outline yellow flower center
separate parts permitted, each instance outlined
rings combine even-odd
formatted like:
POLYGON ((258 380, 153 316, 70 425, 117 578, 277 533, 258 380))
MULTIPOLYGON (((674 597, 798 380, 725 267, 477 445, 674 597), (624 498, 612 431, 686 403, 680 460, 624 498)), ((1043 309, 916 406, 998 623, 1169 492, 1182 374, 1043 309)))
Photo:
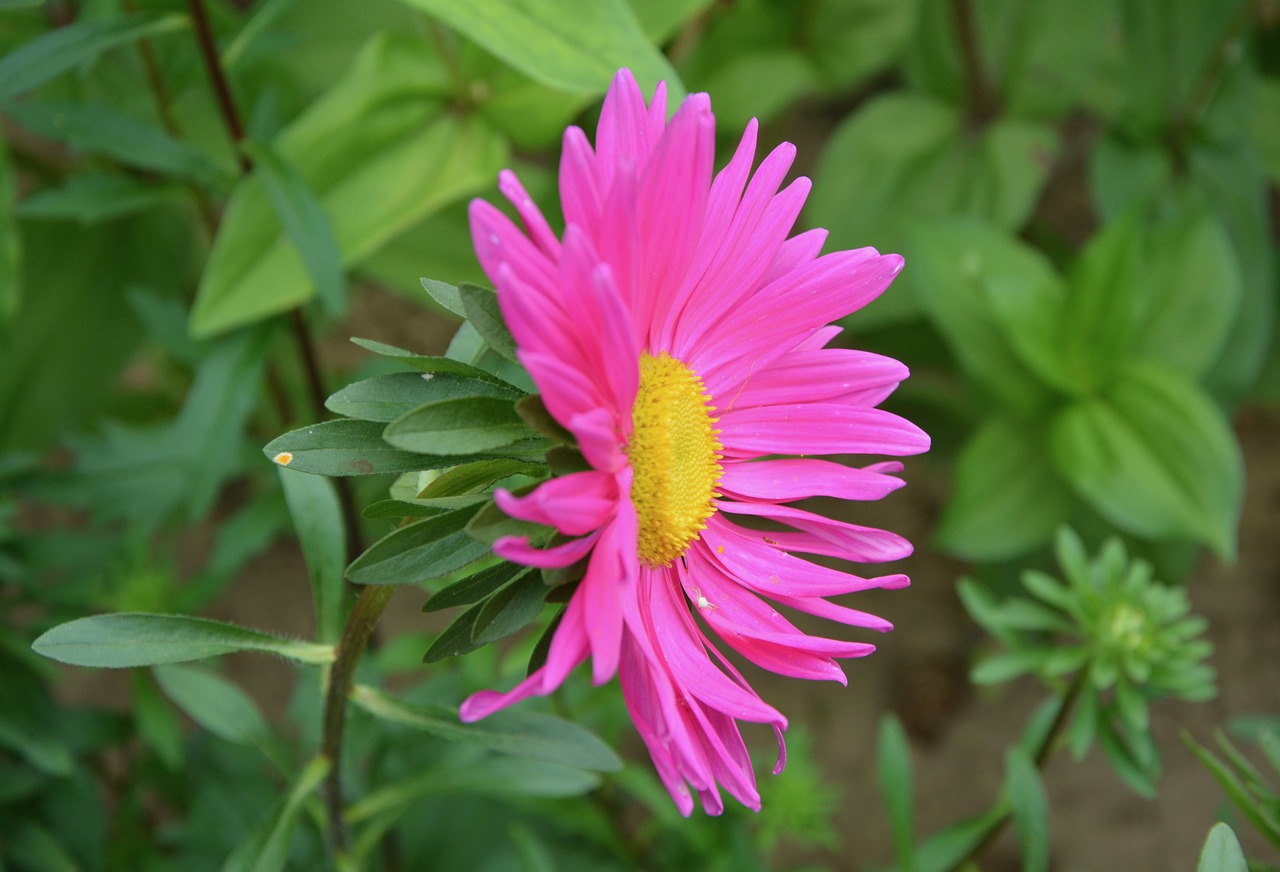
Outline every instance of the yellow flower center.
POLYGON ((643 351, 640 360, 640 384, 633 410, 633 434, 627 450, 633 473, 632 498, 638 517, 638 554, 641 561, 653 568, 666 566, 684 553, 714 512, 715 487, 721 475, 720 450, 711 401, 699 376, 687 365, 663 352, 655 356, 643 351))

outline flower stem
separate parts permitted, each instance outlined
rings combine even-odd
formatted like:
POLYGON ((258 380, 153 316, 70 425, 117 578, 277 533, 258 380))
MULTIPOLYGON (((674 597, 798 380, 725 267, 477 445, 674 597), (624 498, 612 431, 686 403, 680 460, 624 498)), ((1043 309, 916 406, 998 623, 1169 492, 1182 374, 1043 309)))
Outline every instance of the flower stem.
MULTIPOLYGON (((1053 721, 1036 750, 1033 759, 1036 769, 1041 770, 1055 747, 1058 737, 1069 721, 1070 714, 1088 678, 1088 667, 1080 670, 1062 699, 1053 721)), ((962 860, 950 867, 952 870, 961 869, 974 862, 991 846, 1002 833, 1012 819, 1012 810, 992 822, 981 838, 962 860)))
POLYGON ((348 845, 341 780, 341 755, 347 703, 352 687, 355 670, 367 646, 374 629, 394 590, 393 586, 371 585, 363 588, 347 620, 337 646, 337 657, 330 668, 324 707, 321 752, 332 764, 323 786, 323 793, 328 814, 330 847, 336 856, 345 855, 348 845))
POLYGON ((980 128, 995 117, 998 112, 998 101, 987 74, 981 48, 973 0, 952 0, 952 13, 955 20, 965 75, 969 118, 971 123, 980 128))

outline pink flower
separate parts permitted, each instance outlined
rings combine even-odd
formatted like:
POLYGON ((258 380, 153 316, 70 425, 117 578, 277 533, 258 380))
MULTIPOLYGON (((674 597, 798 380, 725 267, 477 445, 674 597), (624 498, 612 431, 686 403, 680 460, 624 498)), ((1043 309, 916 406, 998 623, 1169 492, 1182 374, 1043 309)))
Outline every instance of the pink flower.
POLYGON ((680 812, 691 814, 694 791, 711 815, 723 811, 720 787, 752 810, 761 804, 738 721, 770 724, 780 740, 777 773, 785 763, 784 716, 764 702, 708 638, 706 627, 749 661, 784 675, 846 682, 836 658, 865 656, 874 646, 806 635, 779 613, 778 605, 860 627, 888 631, 889 622, 825 599, 862 589, 906 586, 904 575, 863 577, 810 562, 794 554, 826 555, 860 563, 898 560, 913 548, 893 533, 834 520, 787 504, 814 495, 874 501, 902 485, 896 461, 855 469, 808 455, 854 454, 911 455, 928 450, 929 438, 911 422, 876 408, 908 373, 905 365, 880 355, 826 346, 841 330, 828 324, 877 298, 902 267, 902 258, 866 248, 819 255, 826 231, 813 230, 788 237, 810 187, 803 177, 779 191, 795 147, 781 144, 752 173, 757 125, 750 123, 729 165, 713 177, 714 121, 707 94, 690 95, 668 124, 662 83, 648 106, 629 71, 620 70, 606 96, 593 150, 581 128, 567 130, 559 174, 566 230, 559 240, 511 171, 500 174, 500 190, 514 204, 522 229, 484 200, 471 203, 473 241, 525 364, 552 415, 573 434, 591 469, 551 479, 523 498, 499 490, 497 504, 513 517, 550 525, 570 540, 542 551, 521 538, 500 539, 495 552, 512 562, 558 568, 591 556, 553 638, 545 664, 508 693, 478 692, 463 703, 462 719, 473 721, 531 695, 551 693, 589 655, 596 684, 618 674, 628 710, 680 812), (743 515, 787 528, 773 533, 735 522, 743 515))

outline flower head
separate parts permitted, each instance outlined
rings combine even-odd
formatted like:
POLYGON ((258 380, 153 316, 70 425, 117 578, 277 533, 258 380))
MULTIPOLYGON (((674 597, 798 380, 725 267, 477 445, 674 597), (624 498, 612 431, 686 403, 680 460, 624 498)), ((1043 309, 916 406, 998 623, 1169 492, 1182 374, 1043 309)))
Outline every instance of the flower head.
POLYGON ((500 190, 515 206, 522 228, 484 200, 471 203, 473 241, 525 364, 550 413, 573 435, 590 468, 551 479, 523 498, 499 490, 496 502, 509 516, 553 526, 568 541, 542 550, 522 538, 501 539, 494 548, 506 560, 551 569, 586 559, 587 568, 556 629, 544 664, 508 693, 478 692, 464 703, 461 716, 472 721, 527 696, 552 692, 589 655, 597 684, 618 674, 628 709, 662 779, 683 814, 691 813, 695 792, 709 813, 722 811, 721 788, 754 810, 761 804, 738 720, 772 725, 779 739, 778 772, 785 761, 785 717, 762 700, 704 632, 707 628, 752 663, 797 678, 846 680, 835 658, 866 656, 873 645, 807 636, 778 612, 779 605, 857 626, 887 631, 888 621, 827 601, 826 596, 909 583, 903 575, 863 577, 811 562, 795 554, 825 555, 856 562, 892 561, 909 555, 911 544, 892 533, 830 519, 788 503, 819 495, 855 500, 877 499, 902 485, 895 462, 854 468, 809 456, 840 454, 912 455, 928 449, 928 437, 914 425, 877 407, 908 373, 903 364, 880 355, 826 346, 841 330, 828 324, 878 297, 901 268, 902 258, 869 248, 819 255, 826 233, 816 229, 788 238, 810 187, 806 178, 780 188, 795 153, 790 143, 779 146, 751 173, 757 139, 753 121, 727 166, 713 176, 714 121, 706 94, 690 95, 668 123, 663 84, 648 105, 629 71, 621 70, 607 93, 593 148, 580 128, 566 131, 559 179, 566 231, 558 239, 511 171, 500 174, 500 190))

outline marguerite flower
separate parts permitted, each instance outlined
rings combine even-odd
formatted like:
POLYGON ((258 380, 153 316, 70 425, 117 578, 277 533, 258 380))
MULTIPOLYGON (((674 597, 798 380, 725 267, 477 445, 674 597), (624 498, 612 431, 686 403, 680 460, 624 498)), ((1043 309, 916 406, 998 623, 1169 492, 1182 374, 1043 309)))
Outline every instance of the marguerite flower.
POLYGON ((789 143, 774 149, 752 175, 757 125, 750 123, 729 165, 713 177, 714 121, 707 94, 690 95, 668 124, 663 84, 648 106, 629 71, 621 70, 606 95, 593 149, 578 127, 566 131, 559 180, 566 230, 559 240, 511 171, 500 174, 500 191, 514 204, 522 229, 485 201, 471 203, 473 241, 525 364, 550 413, 573 434, 591 470, 554 477, 523 498, 499 490, 497 504, 511 516, 552 526, 570 540, 544 550, 512 537, 494 545, 502 558, 536 567, 563 567, 588 556, 587 569, 556 630, 544 665, 507 693, 479 692, 464 702, 461 717, 473 721, 531 695, 550 693, 589 655, 596 684, 618 674, 628 710, 680 812, 690 814, 695 792, 709 814, 723 811, 720 787, 753 810, 761 804, 738 721, 770 724, 779 738, 778 772, 785 762, 785 717, 760 698, 706 634, 706 629, 754 664, 789 676, 846 681, 834 658, 866 656, 873 645, 808 636, 778 612, 779 605, 856 626, 887 631, 889 622, 825 599, 866 588, 897 588, 909 583, 904 575, 865 577, 816 564, 796 554, 825 555, 861 563, 898 560, 912 552, 909 542, 891 533, 827 518, 788 503, 818 494, 852 500, 878 499, 901 485, 898 462, 854 468, 810 456, 842 454, 912 455, 928 450, 929 438, 910 422, 876 407, 908 373, 905 366, 881 355, 825 346, 841 331, 828 323, 864 306, 889 286, 903 259, 867 248, 819 255, 826 233, 816 229, 788 238, 810 186, 804 177, 779 190, 795 152, 789 143))

